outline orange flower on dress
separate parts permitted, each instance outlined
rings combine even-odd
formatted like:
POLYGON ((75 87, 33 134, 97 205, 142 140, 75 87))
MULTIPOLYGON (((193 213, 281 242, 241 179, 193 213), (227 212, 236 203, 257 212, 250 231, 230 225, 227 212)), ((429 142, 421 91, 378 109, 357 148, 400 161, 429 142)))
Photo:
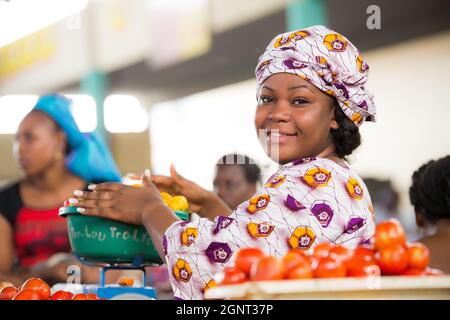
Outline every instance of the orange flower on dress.
POLYGON ((176 263, 173 268, 173 274, 175 278, 177 281, 181 281, 187 283, 190 279, 192 275, 192 270, 190 266, 186 261, 182 259, 178 259, 176 263))
POLYGON ((354 199, 361 200, 363 195, 363 190, 361 186, 357 180, 353 177, 350 177, 346 185, 346 189, 350 196, 350 197, 354 199))
POLYGON ((327 185, 331 177, 331 172, 323 168, 317 167, 313 167, 315 168, 308 169, 302 179, 306 184, 312 188, 314 188, 327 185))
POLYGON ((274 226, 267 222, 257 223, 252 222, 247 225, 247 229, 250 235, 254 238, 268 237, 270 235, 274 228, 274 226))
POLYGON ((316 237, 315 234, 312 229, 306 226, 301 226, 303 227, 297 227, 291 235, 288 241, 289 244, 291 248, 297 248, 304 249, 306 250, 310 248, 316 237))
POLYGON ((375 212, 372 204, 370 204, 369 207, 368 206, 370 213, 371 211, 372 218, 375 222, 375 212))
POLYGON ((198 230, 195 228, 186 228, 181 234, 181 240, 182 244, 189 247, 194 241, 198 236, 198 230))
POLYGON ((209 289, 216 287, 217 285, 216 281, 213 279, 211 279, 211 280, 207 282, 203 289, 203 292, 205 292, 209 289))
POLYGON ((247 211, 252 214, 253 214, 258 211, 263 210, 267 207, 270 201, 270 196, 266 194, 265 194, 258 196, 254 197, 249 200, 249 204, 247 208, 247 211))
POLYGON ((276 188, 285 182, 286 177, 285 175, 281 175, 273 178, 265 184, 265 187, 274 188, 276 188))

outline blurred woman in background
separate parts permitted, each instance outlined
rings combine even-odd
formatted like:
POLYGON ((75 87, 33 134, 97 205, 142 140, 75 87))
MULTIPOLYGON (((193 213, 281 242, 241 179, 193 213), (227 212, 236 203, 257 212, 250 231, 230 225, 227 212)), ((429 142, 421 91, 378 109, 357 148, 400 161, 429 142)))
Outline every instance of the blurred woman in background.
POLYGON ((450 274, 450 252, 449 248, 450 238, 450 156, 445 157, 437 160, 433 160, 423 165, 413 173, 411 186, 409 192, 411 202, 414 207, 417 225, 424 230, 424 238, 417 240, 427 246, 430 251, 430 266, 442 270, 445 274, 450 274))
POLYGON ((217 195, 233 210, 243 202, 250 198, 256 193, 261 174, 261 170, 254 160, 246 156, 238 154, 228 154, 220 158, 216 165, 216 169, 214 181, 214 190, 217 195))
POLYGON ((45 95, 40 97, 32 111, 26 115, 20 124, 15 138, 14 155, 24 174, 22 179, 0 190, 0 280, 7 280, 17 284, 30 276, 38 276, 50 282, 66 281, 66 263, 57 259, 49 259, 57 253, 70 251, 70 246, 65 219, 58 216, 58 210, 75 189, 85 189, 87 184, 91 182, 120 181, 119 172, 107 147, 99 137, 93 134, 83 134, 77 126, 70 112, 71 100, 59 95, 45 95))

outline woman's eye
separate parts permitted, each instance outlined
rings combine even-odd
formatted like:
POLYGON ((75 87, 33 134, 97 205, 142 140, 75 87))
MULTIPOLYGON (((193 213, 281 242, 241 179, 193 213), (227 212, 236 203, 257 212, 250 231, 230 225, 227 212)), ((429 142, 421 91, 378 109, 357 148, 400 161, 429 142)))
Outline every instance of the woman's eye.
POLYGON ((273 100, 272 98, 265 96, 261 96, 263 97, 259 97, 259 104, 264 104, 272 102, 273 100))
POLYGON ((25 136, 24 137, 25 141, 30 142, 34 140, 34 136, 32 134, 28 133, 27 133, 23 135, 25 136))
POLYGON ((296 99, 295 98, 292 102, 292 104, 296 105, 300 105, 303 104, 308 103, 308 101, 304 99, 300 98, 296 99))

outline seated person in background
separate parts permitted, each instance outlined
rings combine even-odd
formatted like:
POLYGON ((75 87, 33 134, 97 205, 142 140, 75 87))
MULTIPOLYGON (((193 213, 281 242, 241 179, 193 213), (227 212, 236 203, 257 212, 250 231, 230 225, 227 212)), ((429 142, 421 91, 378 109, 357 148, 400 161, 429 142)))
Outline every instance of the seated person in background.
POLYGON ((385 220, 393 218, 400 219, 398 212, 399 197, 398 193, 394 188, 390 180, 381 180, 374 178, 363 178, 364 181, 371 195, 372 203, 375 213, 375 220, 377 224, 385 220))
POLYGON ((228 154, 220 158, 216 165, 216 169, 214 181, 214 192, 233 210, 242 203, 253 196, 256 192, 260 181, 261 171, 259 167, 254 160, 246 156, 238 154, 228 154))
POLYGON ((430 251, 430 266, 439 269, 448 274, 450 273, 450 251, 449 247, 450 241, 450 156, 445 157, 437 160, 433 160, 423 165, 413 173, 411 186, 409 192, 411 202, 414 207, 417 225, 425 230, 425 236, 418 240, 427 246, 430 251))
POLYGON ((66 265, 74 263, 73 259, 59 259, 48 259, 60 252, 71 252, 65 219, 58 216, 58 210, 75 189, 85 189, 88 183, 98 181, 120 181, 119 172, 106 145, 95 134, 83 134, 78 128, 70 112, 71 100, 59 95, 45 95, 40 97, 35 107, 20 123, 15 139, 14 148, 15 157, 25 176, 21 180, 3 188, 0 192, 0 280, 7 280, 18 286, 28 277, 40 277, 51 283, 63 281, 67 278, 66 265))

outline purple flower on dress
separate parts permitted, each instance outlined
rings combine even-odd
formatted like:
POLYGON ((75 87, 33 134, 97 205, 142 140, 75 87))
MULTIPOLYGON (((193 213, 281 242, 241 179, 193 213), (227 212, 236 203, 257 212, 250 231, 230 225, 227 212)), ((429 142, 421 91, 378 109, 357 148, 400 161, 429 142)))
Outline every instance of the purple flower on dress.
POLYGON ((180 223, 179 221, 179 226, 182 227, 186 226, 186 225, 191 222, 188 221, 181 221, 180 223))
POLYGON ((163 239, 163 247, 164 255, 167 255, 167 247, 168 245, 167 238, 164 234, 163 239))
POLYGON ((337 83, 334 83, 334 86, 337 88, 341 95, 345 97, 346 100, 347 98, 348 100, 349 96, 348 92, 346 88, 343 84, 339 83, 335 82, 337 83))
POLYGON ((301 69, 306 67, 306 65, 299 61, 294 59, 288 59, 283 61, 283 65, 289 69, 301 69))
POLYGON ((294 51, 296 51, 295 47, 291 46, 284 46, 279 49, 283 51, 288 51, 288 50, 296 52, 294 51))
POLYGON ((306 163, 308 163, 317 159, 314 157, 308 157, 310 158, 306 158, 298 159, 293 161, 292 164, 295 165, 306 163))
POLYGON ((223 216, 219 216, 217 222, 216 226, 213 231, 213 233, 214 235, 218 233, 221 230, 226 228, 232 223, 234 219, 223 216))
POLYGON ((332 219, 334 215, 334 213, 330 205, 327 203, 323 201, 324 202, 315 202, 310 210, 320 223, 322 227, 328 227, 328 226, 332 219))
POLYGON ((294 211, 298 211, 306 208, 305 206, 298 201, 293 197, 290 195, 288 195, 286 199, 286 206, 290 209, 294 211))
POLYGON ((352 218, 351 218, 345 228, 344 232, 348 234, 350 234, 356 231, 362 227, 364 226, 365 221, 366 220, 360 217, 354 217, 352 218))
POLYGON ((371 238, 364 240, 364 239, 360 241, 359 245, 372 245, 372 238, 371 238))
POLYGON ((206 254, 209 259, 212 263, 224 263, 228 261, 232 255, 232 251, 230 247, 227 243, 213 242, 207 247, 206 252, 206 254))

